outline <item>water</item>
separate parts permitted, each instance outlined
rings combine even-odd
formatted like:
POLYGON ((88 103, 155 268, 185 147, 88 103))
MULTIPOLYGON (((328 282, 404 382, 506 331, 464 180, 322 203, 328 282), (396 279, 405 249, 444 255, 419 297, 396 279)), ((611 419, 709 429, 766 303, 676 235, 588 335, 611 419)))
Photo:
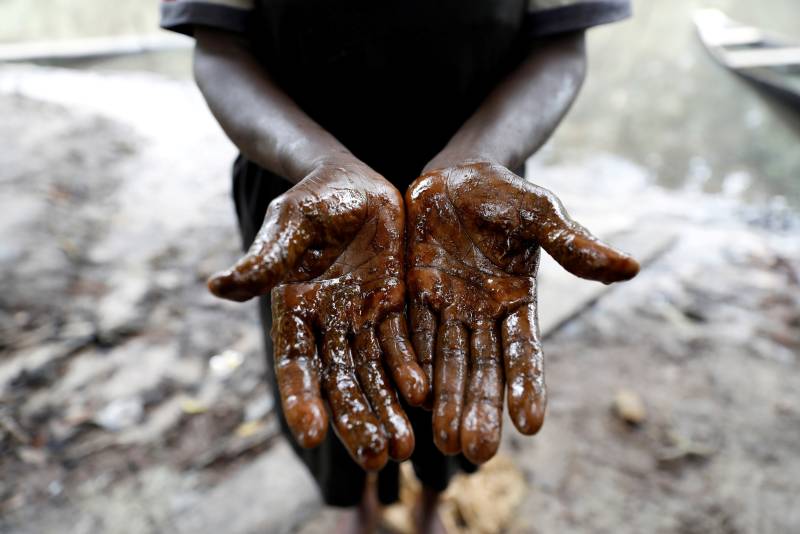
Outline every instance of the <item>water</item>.
POLYGON ((111 2, 104 0, 0 0, 0 43, 9 42, 52 40, 115 35, 150 33, 158 30, 158 8, 159 0, 115 0, 111 2))
POLYGON ((615 154, 648 169, 654 182, 674 188, 698 189, 710 192, 729 192, 734 189, 745 199, 761 203, 779 195, 796 207, 800 207, 800 155, 798 119, 800 111, 795 114, 777 106, 713 61, 702 47, 694 31, 692 16, 695 9, 717 7, 736 20, 770 29, 800 41, 800 3, 795 0, 774 0, 762 2, 743 0, 641 0, 634 2, 636 15, 631 21, 594 30, 589 35, 590 64, 588 81, 576 106, 555 137, 551 147, 539 156, 555 163, 580 161, 598 151, 615 154))

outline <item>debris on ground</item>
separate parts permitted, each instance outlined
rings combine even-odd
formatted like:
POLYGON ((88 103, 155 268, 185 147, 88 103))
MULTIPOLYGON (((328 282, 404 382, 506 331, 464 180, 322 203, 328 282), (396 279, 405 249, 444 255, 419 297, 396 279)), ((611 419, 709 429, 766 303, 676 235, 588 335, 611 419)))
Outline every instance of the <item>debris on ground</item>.
POLYGON ((631 425, 636 426, 640 425, 646 420, 647 414, 644 402, 640 396, 634 391, 627 389, 620 389, 615 394, 613 402, 613 409, 615 414, 623 421, 631 425))
MULTIPOLYGON (((524 495, 528 489, 523 475, 511 457, 500 454, 489 461, 476 473, 470 476, 457 475, 441 498, 440 517, 449 534, 492 534, 504 531, 511 523, 524 495)), ((416 478, 410 465, 406 463, 401 467, 401 487, 400 502, 386 509, 384 525, 397 534, 414 534, 413 519, 414 508, 418 500, 421 486, 416 478)))

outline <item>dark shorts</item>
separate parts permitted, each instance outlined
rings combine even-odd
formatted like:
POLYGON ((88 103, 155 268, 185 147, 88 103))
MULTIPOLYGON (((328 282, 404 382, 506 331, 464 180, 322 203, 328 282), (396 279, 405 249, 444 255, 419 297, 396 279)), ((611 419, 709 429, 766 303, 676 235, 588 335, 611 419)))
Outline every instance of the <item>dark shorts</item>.
MULTIPOLYGON (((328 505, 341 507, 354 506, 361 500, 366 474, 352 459, 333 431, 329 429, 325 439, 319 447, 305 450, 296 443, 282 413, 280 397, 273 368, 273 348, 270 334, 272 323, 269 297, 261 297, 259 304, 267 362, 267 378, 271 386, 282 431, 298 456, 307 467, 317 482, 324 500, 328 505)), ((248 248, 253 241, 263 221, 267 207, 272 200, 289 189, 292 184, 240 156, 234 165, 233 194, 244 249, 248 248)), ((428 488, 443 492, 452 477, 460 470, 472 473, 477 468, 461 455, 444 456, 433 443, 431 412, 403 404, 415 434, 416 447, 410 459, 417 477, 428 488)), ((399 494, 399 463, 391 461, 378 473, 378 491, 381 502, 388 504, 397 501, 399 494)))

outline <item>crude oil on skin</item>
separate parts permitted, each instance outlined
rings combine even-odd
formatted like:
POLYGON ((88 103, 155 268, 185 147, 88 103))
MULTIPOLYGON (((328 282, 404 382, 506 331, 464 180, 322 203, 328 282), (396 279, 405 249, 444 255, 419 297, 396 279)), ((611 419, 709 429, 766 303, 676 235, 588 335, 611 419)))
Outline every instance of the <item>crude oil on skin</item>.
POLYGON ((608 283, 630 279, 639 271, 636 261, 600 242, 581 226, 571 220, 558 199, 548 191, 535 186, 498 165, 477 162, 430 172, 420 177, 409 189, 405 199, 409 218, 407 263, 412 339, 419 360, 433 386, 434 438, 438 447, 447 454, 462 452, 473 463, 483 463, 496 454, 501 434, 504 383, 507 391, 510 416, 519 432, 534 435, 542 425, 546 401, 543 357, 537 322, 536 297, 536 275, 541 245, 567 270, 578 276, 608 283))
POLYGON ((313 448, 323 440, 328 428, 328 404, 336 432, 357 463, 368 470, 379 470, 390 459, 408 459, 414 448, 414 435, 394 388, 412 405, 433 408, 434 443, 447 455, 462 452, 474 463, 483 463, 495 454, 500 441, 504 389, 515 426, 527 435, 541 428, 545 406, 543 359, 536 318, 536 275, 540 245, 573 274, 607 283, 630 279, 639 271, 636 261, 602 243, 570 218, 553 193, 532 185, 500 166, 478 161, 428 173, 417 179, 407 192, 405 209, 399 191, 363 165, 323 166, 270 205, 264 225, 247 255, 230 270, 215 275, 208 283, 213 294, 240 302, 271 291, 276 375, 287 421, 300 445, 313 448), (412 335, 406 326, 406 264, 412 335), (403 248, 406 229, 405 210, 409 213, 407 251, 403 248))
POLYGON ((327 399, 336 432, 357 463, 368 470, 379 470, 389 459, 404 460, 414 450, 414 436, 410 424, 399 403, 392 381, 409 404, 420 405, 428 389, 427 380, 416 362, 405 325, 405 285, 402 252, 405 220, 401 194, 390 184, 365 166, 324 166, 270 205, 262 230, 246 256, 234 268, 211 279, 209 286, 217 296, 242 301, 272 291, 273 335, 275 350, 275 369, 287 421, 299 443, 305 447, 316 447, 327 433, 328 417, 323 398, 327 399))

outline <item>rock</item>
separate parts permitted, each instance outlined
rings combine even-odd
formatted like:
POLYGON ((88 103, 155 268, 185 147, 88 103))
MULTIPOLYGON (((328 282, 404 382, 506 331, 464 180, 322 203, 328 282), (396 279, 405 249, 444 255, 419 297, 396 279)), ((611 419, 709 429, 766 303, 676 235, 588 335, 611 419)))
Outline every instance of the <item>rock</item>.
POLYGON ((213 375, 220 379, 224 379, 230 376, 241 366, 244 361, 244 355, 239 351, 228 349, 219 354, 212 356, 209 361, 209 367, 213 375))
POLYGON ((512 519, 527 490, 527 486, 523 475, 511 457, 499 455, 488 462, 475 474, 471 476, 461 475, 455 478, 443 496, 443 505, 441 513, 448 532, 459 533, 477 533, 486 534, 504 531, 512 519), (462 519, 468 528, 459 528, 462 519))
POLYGON ((115 400, 102 409, 94 416, 93 421, 100 426, 113 432, 119 431, 137 424, 142 418, 144 412, 142 399, 136 397, 129 397, 115 400))
POLYGON ((46 464, 47 458, 46 453, 41 449, 23 446, 17 449, 17 454, 21 460, 27 464, 39 466, 46 464))
POLYGON ((639 395, 631 390, 625 389, 621 389, 616 392, 613 403, 613 408, 614 412, 620 419, 629 424, 637 426, 643 423, 646 419, 647 415, 645 406, 643 401, 639 395))
MULTIPOLYGON (((480 471, 468 476, 461 474, 455 477, 446 491, 442 495, 439 514, 447 532, 454 534, 488 534, 505 531, 512 520, 528 488, 523 474, 513 460, 509 456, 498 455, 481 467, 480 471)), ((405 534, 414 534, 412 515, 421 487, 409 463, 405 463, 401 466, 400 501, 386 509, 384 516, 384 524, 390 531, 405 534)))

